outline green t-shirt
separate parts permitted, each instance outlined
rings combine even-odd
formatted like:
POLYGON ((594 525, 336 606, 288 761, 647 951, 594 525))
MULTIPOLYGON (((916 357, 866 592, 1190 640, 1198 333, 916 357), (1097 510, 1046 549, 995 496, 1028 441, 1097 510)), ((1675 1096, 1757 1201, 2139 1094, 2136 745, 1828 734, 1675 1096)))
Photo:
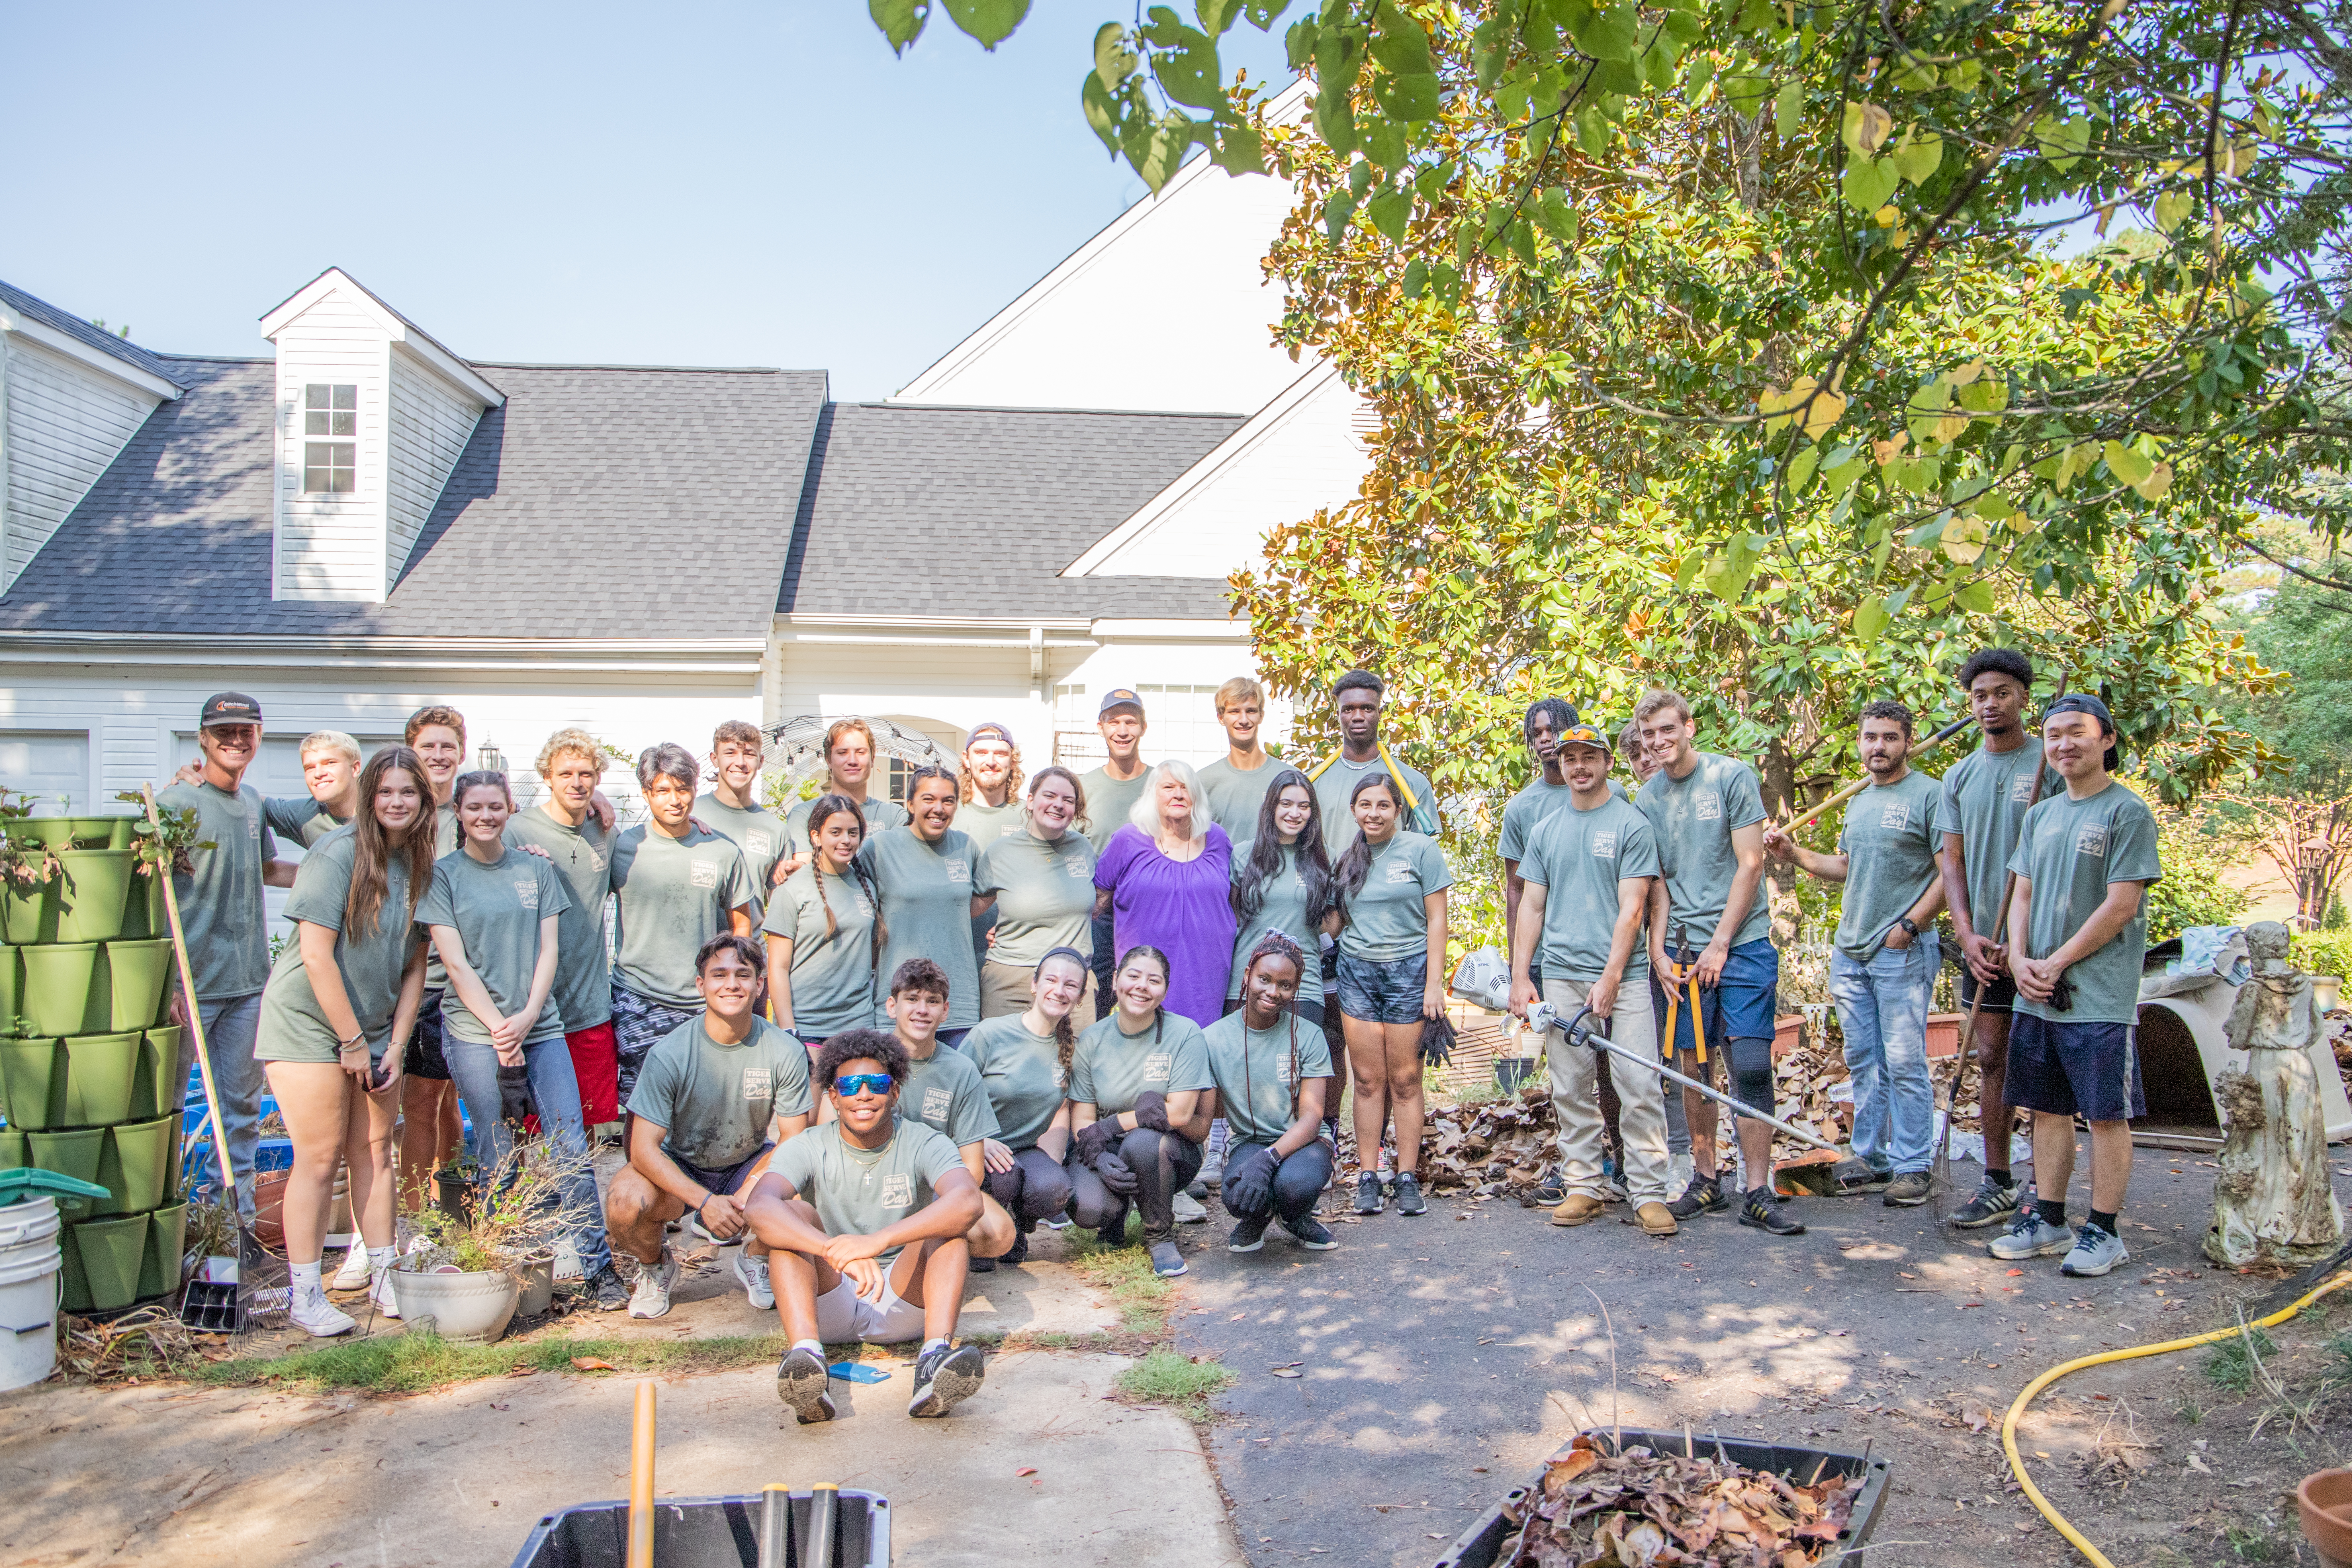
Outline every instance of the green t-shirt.
MULTIPOLYGON (((1546 888, 1538 966, 1545 979, 1597 982, 1605 972, 1612 948, 1623 880, 1657 877, 1660 868, 1654 833, 1647 818, 1632 804, 1613 796, 1590 811, 1570 806, 1552 813, 1538 825, 1526 846, 1519 874, 1527 883, 1546 888)), ((1647 946, 1638 934, 1622 977, 1637 985, 1648 971, 1647 946)))
MULTIPOLYGON (((957 1145, 928 1125, 894 1117, 890 1142, 878 1151, 854 1150, 843 1142, 838 1121, 817 1126, 782 1144, 769 1162, 768 1172, 788 1182, 794 1195, 813 1205, 827 1236, 871 1236, 929 1206, 935 1199, 937 1184, 950 1173, 965 1171, 957 1145)), ((878 1256, 877 1262, 887 1270, 902 1249, 894 1247, 878 1256)))
MULTIPOLYGON (((1972 931, 1990 941, 1998 938, 2000 895, 2023 819, 2034 794, 2034 777, 2042 762, 2042 742, 2035 736, 2010 752, 1998 753, 1980 748, 1956 763, 1943 778, 1937 826, 1940 835, 1961 838, 1972 931)), ((2044 770, 2041 793, 2045 798, 2064 793, 2064 783, 2053 771, 2044 770)))
POLYGON ((1265 794, 1274 780, 1287 769, 1279 760, 1266 754, 1258 768, 1244 773, 1233 765, 1229 755, 1198 768, 1195 775, 1213 822, 1224 828, 1229 838, 1238 843, 1255 837, 1265 794))
POLYGON ((981 1076, 999 1126, 998 1139, 1016 1152, 1033 1147, 1058 1112, 1066 1097, 1068 1083, 1055 1039, 1031 1034, 1017 1013, 984 1020, 965 1036, 961 1047, 981 1076))
POLYGON ((755 803, 750 809, 725 805, 714 795, 705 794, 696 800, 692 815, 719 833, 733 840, 740 849, 751 887, 763 900, 769 888, 771 872, 777 860, 790 855, 785 820, 755 803))
POLYGON ((998 838, 1024 834, 1026 828, 1023 801, 1016 795, 1009 795, 1006 805, 993 807, 977 799, 959 804, 951 823, 953 828, 963 833, 982 850, 998 838))
MULTIPOLYGON (((454 803, 436 805, 434 810, 436 860, 458 850, 463 839, 463 832, 454 803)), ((427 962, 424 986, 428 995, 445 992, 446 984, 446 972, 437 953, 429 941, 426 945, 427 962)))
MULTIPOLYGON (((1348 804, 1358 781, 1369 774, 1387 772, 1377 752, 1370 761, 1359 764, 1339 754, 1315 778, 1327 853, 1335 865, 1361 831, 1348 804)), ((1439 826, 1434 789, 1426 774, 1399 761, 1395 770, 1417 804, 1409 805, 1400 797, 1400 830, 1433 835, 1439 826)))
POLYGON ((1889 931, 1934 884, 1939 873, 1935 858, 1941 842, 1937 820, 1942 784, 1914 769, 1891 786, 1874 784, 1861 792, 1846 806, 1837 849, 1850 857, 1834 945, 1857 962, 1866 963, 1879 952, 1889 931))
POLYGON ((1120 1014, 1116 1011, 1078 1033, 1073 1057, 1068 1098, 1075 1103, 1092 1104, 1102 1118, 1133 1110, 1137 1096, 1149 1089, 1163 1093, 1214 1088, 1202 1032, 1197 1023, 1162 1008, 1154 1026, 1133 1037, 1124 1031, 1120 1014))
MULTIPOLYGON (((880 796, 871 796, 861 805, 860 814, 866 826, 863 842, 869 843, 889 829, 905 825, 910 820, 909 813, 902 805, 880 796)), ((814 803, 813 799, 797 802, 786 816, 787 857, 807 853, 811 847, 808 833, 808 825, 814 803)))
MULTIPOLYGON (((1725 912, 1738 864, 1732 839, 1733 831, 1765 820, 1758 777, 1748 765, 1731 757, 1699 752, 1693 772, 1678 781, 1662 767, 1642 786, 1637 805, 1652 824, 1669 897, 1668 930, 1664 938, 1671 955, 1676 926, 1695 955, 1712 941, 1725 912)), ((1769 910, 1760 879, 1749 907, 1729 945, 1734 948, 1769 936, 1769 910)))
POLYGON ((1558 813, 1571 809, 1572 789, 1567 784, 1548 784, 1539 770, 1533 781, 1512 796, 1507 804, 1502 816, 1498 843, 1498 856, 1506 861, 1524 861, 1536 830, 1558 813))
MULTIPOLYGON (((2113 882, 2154 882, 2162 877, 2154 817, 2143 801, 2122 784, 2112 781, 2100 793, 2079 802, 2063 791, 2040 802, 2027 815, 2009 868, 2032 883, 2024 957, 2046 958, 2091 919, 2113 882)), ((2072 1006, 2063 1013, 2018 993, 2016 1009, 2056 1023, 2135 1023, 2147 939, 2147 900, 2144 890, 2136 915, 2111 942, 2064 972, 2073 990, 2072 1006)))
POLYGON ((299 797, 268 797, 264 803, 265 824, 277 837, 294 839, 308 848, 315 846, 330 834, 349 824, 335 817, 314 798, 307 795, 299 797))
POLYGON ((263 797, 251 785, 241 785, 233 795, 202 781, 194 785, 174 784, 158 793, 158 806, 167 809, 194 808, 197 815, 196 843, 212 843, 213 848, 189 848, 190 873, 173 872, 173 892, 183 926, 191 981, 201 1004, 260 994, 271 975, 263 868, 277 858, 275 838, 266 823, 263 797))
MULTIPOLYGON (((354 837, 347 831, 327 835, 303 859, 283 910, 288 920, 319 925, 336 933, 335 955, 347 997, 374 1058, 386 1050, 403 975, 420 934, 409 918, 407 863, 398 857, 387 863, 387 891, 373 932, 353 940, 343 928, 356 851, 354 837)), ((334 1060, 338 1054, 338 1039, 315 996, 296 938, 284 942, 263 993, 255 1054, 262 1059, 334 1060)))
POLYGON ((793 1028, 807 1040, 821 1040, 845 1030, 871 1026, 877 1016, 874 957, 875 905, 854 874, 821 877, 813 858, 774 889, 767 901, 763 931, 792 941, 789 980, 793 1028), (833 914, 834 929, 828 932, 826 910, 833 914))
MULTIPOLYGON (((1296 1085, 1308 1079, 1332 1077, 1333 1066, 1322 1030, 1288 1014, 1273 1028, 1255 1031, 1244 1026, 1244 1012, 1237 1010, 1221 1017, 1202 1031, 1211 1073, 1219 1094, 1219 1110, 1234 1142, 1272 1143, 1297 1120, 1294 1106, 1296 1085)), ((1327 1089, 1326 1110, 1332 1109, 1330 1091, 1327 1089)))
MULTIPOLYGON (((1297 869, 1297 849, 1292 846, 1282 848, 1282 869, 1261 884, 1262 901, 1255 917, 1240 921, 1225 993, 1228 999, 1241 996, 1247 957, 1268 931, 1279 931, 1299 945, 1306 963, 1296 997, 1300 1002, 1320 1004, 1322 997, 1320 933, 1307 927, 1307 889, 1297 869)), ((1254 848, 1254 840, 1244 840, 1235 845, 1231 857, 1231 880, 1237 887, 1242 881, 1254 848)))
POLYGON ((948 1137, 959 1149, 998 1135, 998 1124, 992 1101, 977 1069, 961 1050, 935 1047, 930 1057, 910 1060, 909 1070, 898 1094, 898 1115, 919 1121, 948 1137))
POLYGON ((611 1018, 611 967, 605 932, 605 905, 611 891, 611 835, 589 814, 577 828, 559 822, 540 804, 511 816, 504 836, 510 846, 542 850, 566 887, 569 900, 558 921, 559 965, 550 1005, 559 1010, 567 1032, 576 1032, 605 1023, 611 1018))
POLYGON ((1360 890, 1346 902, 1346 919, 1338 942, 1342 954, 1365 961, 1385 963, 1409 958, 1426 952, 1428 926, 1424 898, 1451 887, 1453 879, 1442 850, 1433 838, 1402 828, 1375 851, 1360 890))
POLYGON ((949 1014, 941 1028, 967 1027, 979 1021, 979 968, 971 939, 971 900, 977 885, 978 854, 969 837, 950 827, 936 846, 922 841, 908 826, 891 828, 861 846, 858 857, 879 886, 887 940, 877 974, 884 992, 901 963, 914 957, 929 957, 945 972, 950 983, 949 1014))
MULTIPOLYGON (((501 1015, 515 1012, 527 1002, 541 948, 541 922, 551 915, 559 918, 571 902, 564 880, 547 859, 502 845, 500 860, 486 866, 461 849, 436 860, 433 883, 415 911, 418 925, 456 928, 470 964, 501 1015)), ((447 1032, 457 1039, 484 1045, 491 1041, 490 1026, 473 1014, 453 985, 444 994, 443 1018, 447 1032)), ((526 1043, 561 1037, 568 1028, 552 990, 526 1043)))
POLYGON ((773 1118, 808 1114, 813 1107, 807 1049, 793 1034, 755 1016, 751 1032, 740 1045, 720 1045, 707 1033, 705 1015, 698 1015, 656 1043, 642 1064, 625 1109, 666 1131, 661 1148, 671 1157, 707 1171, 722 1171, 750 1158, 767 1142, 773 1118))
POLYGON ((1071 946, 1083 952, 1091 952, 1091 915, 1096 895, 1093 879, 1097 857, 1093 844, 1082 834, 1066 829, 1060 839, 1048 843, 1025 830, 985 843, 979 855, 976 894, 995 897, 996 941, 988 954, 990 961, 1033 967, 1055 946, 1071 946))
POLYGON ((672 838, 642 823, 623 832, 614 842, 610 870, 615 896, 614 978, 642 997, 678 1007, 701 1006, 694 960, 702 942, 729 927, 729 912, 739 909, 756 910, 758 901, 736 845, 719 834, 688 828, 686 837, 672 838))
POLYGON ((1080 780, 1085 806, 1085 833, 1098 853, 1113 834, 1129 822, 1129 814, 1151 775, 1149 764, 1131 779, 1113 780, 1105 766, 1088 771, 1080 780))

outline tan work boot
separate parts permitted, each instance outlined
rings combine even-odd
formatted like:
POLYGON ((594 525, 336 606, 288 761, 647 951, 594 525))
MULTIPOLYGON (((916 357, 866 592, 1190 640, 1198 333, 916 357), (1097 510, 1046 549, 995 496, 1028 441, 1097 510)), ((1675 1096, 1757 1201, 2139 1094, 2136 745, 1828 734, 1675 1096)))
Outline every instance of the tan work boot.
POLYGON ((1640 1205, 1636 1212, 1636 1220, 1647 1235, 1658 1237, 1671 1237, 1678 1232, 1678 1225, 1674 1215, 1664 1203, 1653 1200, 1640 1205))
POLYGON ((1601 1214, 1605 1206, 1601 1199, 1580 1193, 1571 1194, 1550 1211, 1550 1224, 1570 1227, 1587 1223, 1601 1214))

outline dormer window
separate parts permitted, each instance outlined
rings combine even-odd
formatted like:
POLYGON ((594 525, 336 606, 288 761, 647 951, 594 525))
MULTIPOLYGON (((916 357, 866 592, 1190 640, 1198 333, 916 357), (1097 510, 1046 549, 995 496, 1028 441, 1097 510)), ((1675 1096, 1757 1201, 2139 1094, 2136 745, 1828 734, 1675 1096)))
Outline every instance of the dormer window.
POLYGON ((303 492, 307 494, 348 494, 356 490, 357 385, 353 384, 307 384, 304 390, 305 437, 303 492))

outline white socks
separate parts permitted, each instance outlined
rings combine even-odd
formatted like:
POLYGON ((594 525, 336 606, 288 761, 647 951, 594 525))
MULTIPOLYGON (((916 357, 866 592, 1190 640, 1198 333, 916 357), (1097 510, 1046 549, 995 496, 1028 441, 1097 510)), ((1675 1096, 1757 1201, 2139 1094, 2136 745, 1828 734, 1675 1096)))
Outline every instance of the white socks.
POLYGON ((289 1264, 290 1286, 298 1295, 323 1297, 323 1287, 321 1283, 321 1263, 315 1260, 308 1264, 289 1264))
POLYGON ((921 1349, 920 1354, 930 1354, 933 1351, 946 1349, 950 1343, 947 1338, 936 1338, 925 1342, 921 1349))
POLYGON ((390 1267, 396 1255, 396 1249, 388 1245, 382 1247, 367 1247, 366 1252, 369 1273, 373 1276, 379 1275, 390 1267))
POLYGON ((820 1341, 811 1339, 795 1341, 792 1348, 795 1351, 806 1350, 823 1361, 823 1346, 820 1341))

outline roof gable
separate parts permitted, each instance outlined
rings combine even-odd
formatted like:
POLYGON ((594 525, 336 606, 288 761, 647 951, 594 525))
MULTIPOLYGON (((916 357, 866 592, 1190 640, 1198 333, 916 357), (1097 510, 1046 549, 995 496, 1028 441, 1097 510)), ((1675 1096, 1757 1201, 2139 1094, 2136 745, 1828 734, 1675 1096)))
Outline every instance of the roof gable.
POLYGON ((0 329, 26 331, 31 337, 88 363, 99 355, 100 368, 113 367, 113 374, 132 373, 125 377, 158 397, 178 397, 184 388, 172 375, 167 359, 0 280, 0 329))
POLYGON ((388 340, 478 400, 494 407, 504 396, 499 388, 479 374, 475 366, 452 352, 341 269, 331 266, 265 315, 261 321, 263 337, 274 342, 324 300, 340 297, 373 318, 388 340))

